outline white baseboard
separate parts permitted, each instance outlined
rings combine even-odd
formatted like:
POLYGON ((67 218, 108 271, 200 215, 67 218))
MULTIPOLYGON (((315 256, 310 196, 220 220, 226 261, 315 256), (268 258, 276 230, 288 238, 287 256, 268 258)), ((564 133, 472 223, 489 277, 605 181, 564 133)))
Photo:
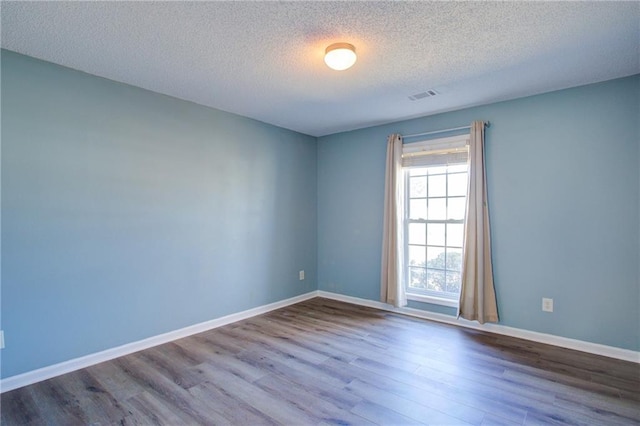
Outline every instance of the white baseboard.
POLYGON ((457 318, 453 316, 420 310, 412 308, 397 308, 385 303, 323 291, 318 291, 318 296, 326 298, 379 309, 406 315, 464 327, 523 339, 608 357, 636 363, 640 363, 640 352, 589 342, 538 332, 515 328, 497 324, 480 324, 476 322, 457 318))
POLYGON ((0 393, 5 392, 71 372, 155 346, 173 341, 188 336, 206 331, 268 312, 313 298, 318 296, 317 291, 313 291, 305 294, 240 312, 190 326, 106 350, 27 372, 0 380, 0 393))
POLYGON ((132 353, 249 318, 316 297, 321 297, 435 321, 514 337, 632 362, 640 363, 640 352, 568 338, 495 324, 481 324, 447 315, 410 308, 397 308, 385 303, 323 291, 313 291, 305 294, 197 324, 152 337, 63 362, 0 380, 0 393, 9 391, 132 353))

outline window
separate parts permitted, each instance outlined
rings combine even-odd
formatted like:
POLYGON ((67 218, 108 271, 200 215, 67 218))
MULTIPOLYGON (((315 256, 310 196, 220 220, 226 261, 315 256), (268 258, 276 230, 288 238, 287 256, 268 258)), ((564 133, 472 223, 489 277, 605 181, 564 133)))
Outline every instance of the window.
POLYGON ((403 227, 404 255, 404 282, 407 298, 422 301, 450 306, 457 306, 461 284, 462 257, 468 174, 466 136, 406 145, 403 155, 405 202, 403 227))

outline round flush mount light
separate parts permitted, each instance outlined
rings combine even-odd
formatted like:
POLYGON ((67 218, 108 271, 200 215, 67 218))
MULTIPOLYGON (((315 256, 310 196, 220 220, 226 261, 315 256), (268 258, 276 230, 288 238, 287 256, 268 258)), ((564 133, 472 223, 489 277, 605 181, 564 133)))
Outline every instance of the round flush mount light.
POLYGON ((348 43, 336 43, 326 47, 324 62, 331 68, 338 71, 345 70, 353 66, 357 59, 354 46, 348 43))

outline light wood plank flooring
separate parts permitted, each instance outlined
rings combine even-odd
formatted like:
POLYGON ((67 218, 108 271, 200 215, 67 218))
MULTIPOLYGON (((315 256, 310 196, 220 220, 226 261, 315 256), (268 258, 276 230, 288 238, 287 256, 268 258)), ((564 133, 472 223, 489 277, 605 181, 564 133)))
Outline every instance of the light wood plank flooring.
POLYGON ((640 365, 525 341, 426 321, 320 298, 298 304, 2 394, 1 417, 2 425, 71 425, 224 424, 245 425, 280 424, 297 425, 358 424, 518 425, 541 424, 625 425, 640 424, 640 365))

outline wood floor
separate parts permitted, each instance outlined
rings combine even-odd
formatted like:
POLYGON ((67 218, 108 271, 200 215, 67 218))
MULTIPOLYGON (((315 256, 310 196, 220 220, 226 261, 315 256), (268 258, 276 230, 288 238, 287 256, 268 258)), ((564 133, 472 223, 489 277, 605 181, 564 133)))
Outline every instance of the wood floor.
POLYGON ((25 387, 1 395, 1 415, 2 425, 65 425, 208 424, 260 425, 379 424, 496 425, 551 424, 620 425, 640 424, 640 365, 496 335, 425 321, 325 299, 318 298, 25 387))

